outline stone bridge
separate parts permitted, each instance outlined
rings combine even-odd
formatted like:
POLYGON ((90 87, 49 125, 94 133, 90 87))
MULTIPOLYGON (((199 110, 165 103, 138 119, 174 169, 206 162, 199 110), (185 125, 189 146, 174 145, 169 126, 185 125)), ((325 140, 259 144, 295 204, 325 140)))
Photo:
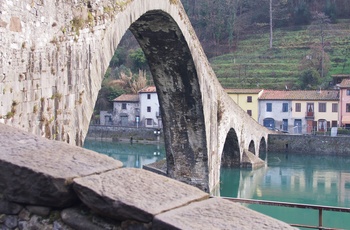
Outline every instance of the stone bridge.
POLYGON ((159 98, 164 127, 167 161, 167 174, 171 177, 196 186, 205 191, 211 191, 219 182, 221 165, 242 165, 246 158, 257 158, 260 150, 266 151, 266 145, 269 131, 258 124, 236 105, 223 90, 214 73, 205 55, 180 1, 176 0, 62 0, 58 1, 38 0, 7 0, 0 3, 0 122, 14 126, 38 135, 76 145, 82 145, 87 132, 97 95, 106 69, 122 37, 128 29, 132 31, 147 57, 159 98))

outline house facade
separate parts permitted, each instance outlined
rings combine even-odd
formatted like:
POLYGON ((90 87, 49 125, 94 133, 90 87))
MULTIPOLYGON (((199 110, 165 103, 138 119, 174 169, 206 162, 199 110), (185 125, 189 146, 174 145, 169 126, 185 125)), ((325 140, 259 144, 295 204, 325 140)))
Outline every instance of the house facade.
POLYGON ((343 79, 339 85, 340 101, 340 107, 339 116, 340 126, 343 127, 350 129, 350 79, 343 79))
POLYGON ((113 108, 112 119, 113 125, 120 126, 137 126, 140 119, 140 108, 139 95, 137 94, 124 94, 120 96, 113 100, 113 108))
POLYGON ((264 90, 259 98, 259 117, 258 122, 266 127, 296 134, 308 133, 327 131, 327 128, 338 126, 339 91, 335 90, 322 90, 318 91, 314 90, 306 91, 286 91, 264 90))
POLYGON ((141 126, 147 127, 162 128, 162 123, 159 104, 158 97, 155 86, 149 86, 139 91, 139 98, 141 107, 140 108, 140 122, 141 126))
POLYGON ((258 106, 258 99, 262 90, 263 89, 225 89, 225 91, 236 103, 254 119, 258 122, 258 111, 259 113, 258 106))

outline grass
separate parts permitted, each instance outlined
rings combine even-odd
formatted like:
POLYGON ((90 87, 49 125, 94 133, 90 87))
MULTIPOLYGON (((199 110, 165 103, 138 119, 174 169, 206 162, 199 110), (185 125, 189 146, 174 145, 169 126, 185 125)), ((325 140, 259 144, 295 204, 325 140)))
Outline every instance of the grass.
MULTIPOLYGON (((239 42, 238 47, 234 53, 230 53, 212 58, 210 62, 219 80, 223 87, 244 88, 285 89, 286 86, 291 89, 297 89, 300 72, 299 67, 302 60, 309 52, 309 48, 315 39, 309 35, 306 27, 293 27, 295 28, 279 29, 274 31, 274 36, 273 49, 269 49, 269 34, 267 30, 265 33, 249 35, 239 42)), ((346 56, 346 49, 350 49, 350 20, 341 20, 336 24, 332 25, 332 29, 329 34, 333 34, 326 40, 330 42, 330 47, 327 51, 331 61, 329 72, 323 81, 326 83, 331 80, 331 75, 338 74, 350 74, 350 50, 346 56)))

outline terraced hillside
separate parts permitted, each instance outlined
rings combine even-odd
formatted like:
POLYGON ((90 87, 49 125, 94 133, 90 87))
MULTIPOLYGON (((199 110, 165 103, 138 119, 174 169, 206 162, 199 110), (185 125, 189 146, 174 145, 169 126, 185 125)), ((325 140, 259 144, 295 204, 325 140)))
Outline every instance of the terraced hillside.
MULTIPOLYGON (((217 76, 223 87, 240 88, 255 88, 278 89, 285 89, 286 85, 290 89, 297 89, 300 72, 299 68, 302 61, 310 52, 310 47, 318 38, 310 35, 309 31, 306 27, 293 28, 281 29, 274 31, 274 48, 269 50, 269 32, 251 35, 240 41, 235 52, 215 57, 210 60, 212 66, 217 76)), ((338 74, 350 74, 350 20, 342 20, 335 24, 331 25, 331 29, 326 31, 328 35, 326 39, 328 43, 327 52, 330 58, 330 68, 327 75, 323 80, 322 87, 326 87, 331 79, 331 75, 338 74)))

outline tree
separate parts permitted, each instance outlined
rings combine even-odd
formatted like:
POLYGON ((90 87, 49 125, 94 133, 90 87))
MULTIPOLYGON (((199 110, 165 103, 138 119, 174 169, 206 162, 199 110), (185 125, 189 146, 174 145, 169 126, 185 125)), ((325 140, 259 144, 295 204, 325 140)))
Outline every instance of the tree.
POLYGON ((299 67, 300 71, 306 71, 304 70, 312 69, 318 72, 321 78, 323 79, 323 75, 321 74, 327 74, 330 67, 330 61, 329 56, 327 53, 323 52, 321 45, 316 43, 311 46, 309 52, 302 60, 299 67))
POLYGON ((315 38, 319 41, 315 43, 317 44, 318 42, 320 49, 321 47, 321 61, 320 65, 321 69, 320 70, 320 75, 322 79, 324 76, 325 68, 324 70, 325 62, 325 47, 330 46, 330 42, 326 40, 329 36, 329 32, 331 28, 330 24, 331 22, 330 18, 323 13, 318 12, 314 12, 312 16, 313 20, 311 24, 308 28, 309 31, 311 35, 311 37, 315 38))
POLYGON ((301 73, 299 81, 300 81, 300 88, 303 89, 316 89, 319 87, 320 81, 320 76, 318 72, 315 69, 311 68, 310 68, 305 70, 301 73))
POLYGON ((137 49, 130 51, 129 56, 130 60, 131 59, 133 66, 133 70, 136 71, 139 69, 146 69, 148 66, 147 60, 141 48, 137 48, 137 49))
MULTIPOLYGON (((273 28, 275 25, 277 20, 278 21, 286 21, 288 18, 289 20, 289 14, 287 13, 288 9, 288 1, 286 0, 278 0, 272 1, 274 0, 269 0, 269 18, 270 38, 270 49, 274 48, 273 47, 273 28)), ((285 23, 281 23, 279 24, 283 24, 285 23)))

